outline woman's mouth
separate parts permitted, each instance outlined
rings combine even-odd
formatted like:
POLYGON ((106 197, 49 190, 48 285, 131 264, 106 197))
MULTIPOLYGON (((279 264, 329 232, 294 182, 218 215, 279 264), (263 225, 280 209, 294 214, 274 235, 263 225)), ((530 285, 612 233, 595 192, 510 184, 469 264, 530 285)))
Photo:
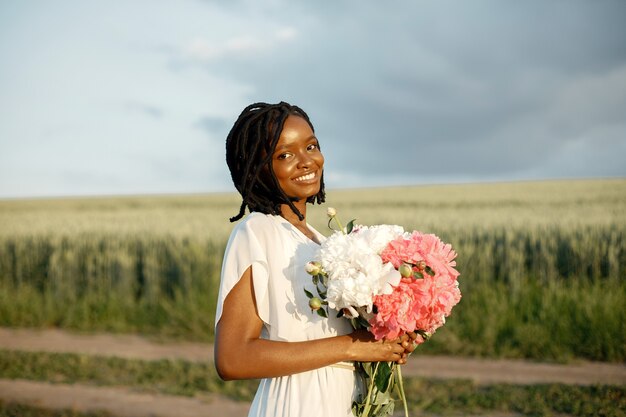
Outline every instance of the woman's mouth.
POLYGON ((293 180, 297 182, 309 181, 315 179, 316 175, 315 172, 311 172, 311 173, 298 177, 294 178, 293 180))

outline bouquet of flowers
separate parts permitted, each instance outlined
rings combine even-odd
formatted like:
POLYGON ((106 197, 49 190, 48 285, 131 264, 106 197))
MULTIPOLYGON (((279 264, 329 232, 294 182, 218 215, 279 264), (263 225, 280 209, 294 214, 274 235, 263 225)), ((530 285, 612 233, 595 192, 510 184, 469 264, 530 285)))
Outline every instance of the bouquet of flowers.
MULTIPOLYGON (((456 251, 432 234, 425 234, 418 231, 405 232, 401 226, 389 225, 365 226, 355 224, 353 219, 343 228, 333 208, 328 208, 329 228, 334 219, 339 228, 322 243, 315 260, 308 263, 306 268, 312 279, 317 295, 305 290, 311 309, 327 318, 327 307, 337 311, 337 316, 343 316, 350 320, 355 329, 367 328, 377 340, 384 339, 393 340, 408 332, 418 333, 415 343, 420 344, 427 340, 441 326, 461 297, 457 279, 460 274, 455 268, 456 251)), ((367 390, 353 405, 353 413, 357 416, 387 416, 393 413, 394 404, 391 394, 394 388, 398 389, 407 417, 408 413, 403 387, 400 367, 395 363, 376 362, 372 363, 357 363, 356 368, 367 390)))

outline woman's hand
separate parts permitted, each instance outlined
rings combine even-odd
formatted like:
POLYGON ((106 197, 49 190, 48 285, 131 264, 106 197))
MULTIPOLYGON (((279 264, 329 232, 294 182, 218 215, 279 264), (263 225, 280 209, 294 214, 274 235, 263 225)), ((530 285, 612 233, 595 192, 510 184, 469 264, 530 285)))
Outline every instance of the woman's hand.
POLYGON ((387 362, 395 362, 401 365, 406 364, 408 357, 416 348, 415 340, 417 339, 417 333, 413 332, 406 333, 394 340, 384 340, 376 341, 373 335, 365 330, 357 330, 350 335, 353 341, 350 352, 352 360, 366 362, 384 361, 387 362))
POLYGON ((396 362, 399 364, 404 364, 408 355, 413 349, 411 339, 409 335, 405 334, 398 338, 393 340, 375 340, 374 336, 366 330, 357 330, 350 335, 352 342, 349 352, 351 360, 365 362, 396 362))

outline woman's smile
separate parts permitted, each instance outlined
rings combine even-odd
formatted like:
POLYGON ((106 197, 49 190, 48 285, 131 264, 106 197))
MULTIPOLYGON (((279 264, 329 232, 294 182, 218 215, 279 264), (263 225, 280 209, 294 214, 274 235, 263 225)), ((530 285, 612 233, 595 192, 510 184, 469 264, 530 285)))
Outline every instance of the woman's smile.
POLYGON ((313 180, 316 179, 316 174, 313 172, 310 173, 296 178, 294 178, 294 181, 300 182, 313 180))

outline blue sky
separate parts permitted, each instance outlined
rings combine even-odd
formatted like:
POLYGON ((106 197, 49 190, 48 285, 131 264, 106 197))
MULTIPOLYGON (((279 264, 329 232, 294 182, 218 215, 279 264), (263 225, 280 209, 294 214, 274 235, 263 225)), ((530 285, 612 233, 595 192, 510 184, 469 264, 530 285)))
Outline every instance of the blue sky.
POLYGON ((326 175, 328 188, 409 184, 626 176, 626 19, 626 1, 398 1, 390 3, 355 1, 215 1, 183 0, 176 2, 138 0, 130 2, 60 1, 1 2, 0 16, 0 197, 209 192, 234 190, 224 160, 224 138, 240 111, 249 103, 287 101, 305 108, 313 121, 326 158, 326 175))

